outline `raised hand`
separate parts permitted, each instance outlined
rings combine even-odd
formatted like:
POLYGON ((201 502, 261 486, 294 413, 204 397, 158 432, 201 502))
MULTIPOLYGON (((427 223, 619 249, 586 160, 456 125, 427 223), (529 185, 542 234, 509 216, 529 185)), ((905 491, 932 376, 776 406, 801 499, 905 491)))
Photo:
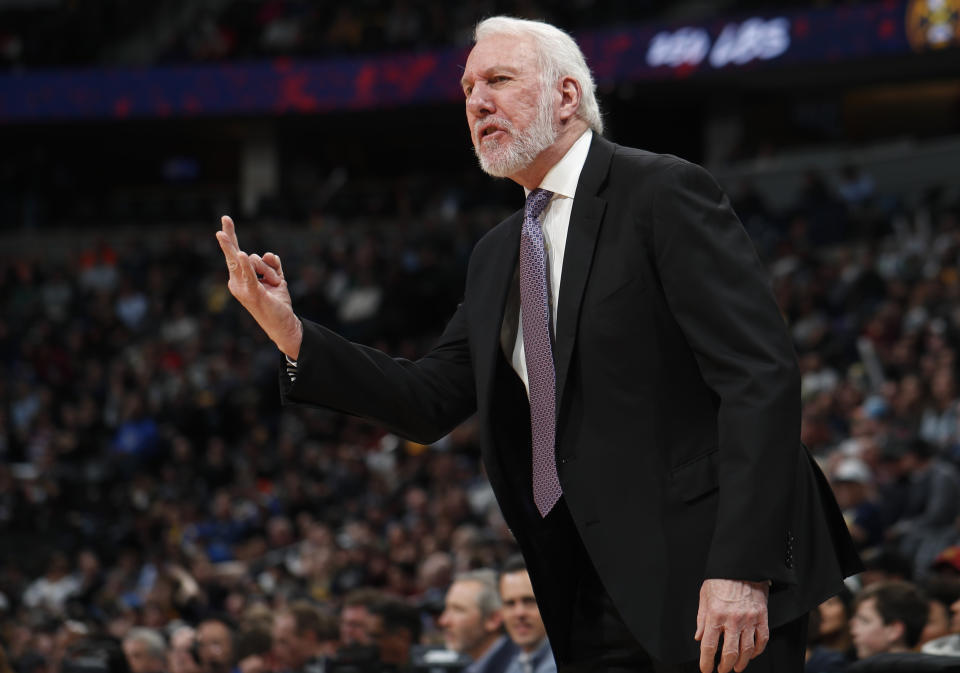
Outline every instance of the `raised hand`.
POLYGON ((291 299, 279 257, 270 251, 262 255, 244 253, 239 247, 234 224, 230 216, 222 216, 222 230, 215 235, 224 254, 229 274, 228 288, 232 295, 241 303, 280 350, 294 360, 298 358, 302 337, 302 324, 293 311, 291 299))
POLYGON ((751 659, 763 652, 769 639, 767 604, 769 587, 767 582, 752 582, 722 579, 706 579, 701 587, 695 639, 700 642, 700 669, 702 673, 710 673, 713 669, 720 636, 723 635, 723 647, 717 673, 742 672, 751 659))

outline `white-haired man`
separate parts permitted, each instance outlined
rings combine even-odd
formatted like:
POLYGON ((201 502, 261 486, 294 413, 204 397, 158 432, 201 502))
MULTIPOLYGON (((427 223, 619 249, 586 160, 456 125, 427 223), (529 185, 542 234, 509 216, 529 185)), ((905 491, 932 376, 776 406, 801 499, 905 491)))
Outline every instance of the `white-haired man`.
POLYGON ((442 628, 445 644, 449 650, 466 655, 472 660, 464 673, 505 673, 518 653, 518 649, 504 633, 503 624, 502 604, 497 588, 497 574, 489 569, 479 569, 459 574, 449 588, 445 598, 445 607, 437 623, 442 628))
POLYGON ((161 633, 154 629, 137 627, 129 630, 122 641, 122 647, 129 669, 131 673, 165 673, 167 660, 167 645, 161 633))
POLYGON ((681 160, 616 145, 604 139, 590 71, 573 39, 545 23, 497 17, 480 23, 461 79, 471 137, 483 170, 516 181, 528 194, 525 207, 490 231, 473 249, 463 300, 434 349, 414 363, 349 343, 327 329, 295 316, 277 255, 248 255, 239 249, 233 223, 225 217, 218 238, 230 271, 229 288, 287 357, 282 383, 286 401, 320 405, 371 419, 420 442, 433 442, 476 411, 481 422, 483 460, 499 504, 526 558, 541 612, 560 670, 709 671, 719 660, 718 671, 802 671, 806 612, 841 586, 843 576, 859 569, 858 561, 826 482, 799 441, 799 377, 792 345, 756 254, 722 191, 704 170, 681 160))

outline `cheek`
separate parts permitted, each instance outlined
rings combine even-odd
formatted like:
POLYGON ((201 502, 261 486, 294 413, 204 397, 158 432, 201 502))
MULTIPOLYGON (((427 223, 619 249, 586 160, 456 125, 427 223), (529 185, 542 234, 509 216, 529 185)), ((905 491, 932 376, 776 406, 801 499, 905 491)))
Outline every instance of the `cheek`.
POLYGON ((826 607, 822 606, 820 610, 822 627, 836 628, 842 623, 843 617, 843 607, 838 608, 831 605, 826 607))
POLYGON ((882 627, 877 626, 869 626, 863 628, 859 638, 860 642, 874 651, 882 649, 886 646, 886 641, 882 627))

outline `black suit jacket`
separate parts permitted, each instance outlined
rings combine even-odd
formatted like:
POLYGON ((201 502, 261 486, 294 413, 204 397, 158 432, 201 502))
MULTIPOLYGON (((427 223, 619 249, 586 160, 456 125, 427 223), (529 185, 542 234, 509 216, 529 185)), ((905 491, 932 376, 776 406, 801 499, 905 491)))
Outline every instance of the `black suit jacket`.
MULTIPOLYGON (((799 377, 791 341, 755 251, 720 188, 703 169, 676 158, 623 147, 595 135, 575 195, 563 264, 555 340, 558 471, 570 515, 599 576, 632 632, 653 656, 668 662, 696 659, 699 646, 693 639, 700 584, 706 577, 772 581, 769 622, 773 628, 802 614, 839 589, 843 577, 858 570, 860 565, 826 481, 799 441, 799 377)), ((422 442, 434 441, 476 410, 481 425, 484 464, 502 510, 527 559, 541 612, 559 662, 564 660, 569 624, 571 569, 564 564, 566 542, 531 525, 529 410, 523 388, 504 356, 499 340, 507 298, 517 263, 522 212, 517 212, 483 237, 471 255, 464 298, 436 347, 417 362, 389 358, 378 351, 349 343, 328 330, 306 321, 296 383, 282 383, 286 400, 317 404, 376 420, 397 433, 422 442)))

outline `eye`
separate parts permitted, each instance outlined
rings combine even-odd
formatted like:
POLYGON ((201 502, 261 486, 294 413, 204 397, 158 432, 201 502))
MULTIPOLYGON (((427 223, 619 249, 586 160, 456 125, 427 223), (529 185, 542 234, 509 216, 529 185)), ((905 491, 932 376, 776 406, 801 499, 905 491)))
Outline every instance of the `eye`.
POLYGON ((499 75, 492 77, 489 81, 493 84, 497 84, 506 82, 512 79, 508 76, 504 75, 499 75))

